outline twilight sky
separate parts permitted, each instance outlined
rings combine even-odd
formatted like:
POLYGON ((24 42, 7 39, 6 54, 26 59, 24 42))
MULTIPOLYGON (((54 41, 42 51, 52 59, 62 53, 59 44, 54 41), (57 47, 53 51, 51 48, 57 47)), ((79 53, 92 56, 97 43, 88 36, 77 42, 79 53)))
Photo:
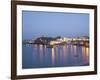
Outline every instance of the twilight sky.
POLYGON ((84 14, 76 13, 70 13, 54 12, 47 12, 31 11, 22 11, 22 22, 23 30, 22 28, 23 32, 22 30, 23 37, 23 41, 25 39, 31 39, 35 37, 45 36, 50 37, 62 36, 63 37, 76 37, 85 36, 89 36, 89 14, 83 13, 84 14))

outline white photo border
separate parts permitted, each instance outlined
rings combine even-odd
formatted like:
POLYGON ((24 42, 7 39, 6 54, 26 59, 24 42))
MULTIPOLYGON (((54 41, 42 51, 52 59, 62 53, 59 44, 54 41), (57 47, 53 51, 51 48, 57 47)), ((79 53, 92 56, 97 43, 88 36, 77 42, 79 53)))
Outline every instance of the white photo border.
POLYGON ((55 7, 39 6, 22 5, 21 5, 17 5, 17 36, 18 34, 17 39, 17 54, 16 52, 17 56, 17 75, 28 75, 32 74, 30 75, 44 74, 59 73, 63 73, 78 72, 83 72, 90 71, 94 71, 95 67, 94 69, 94 9, 89 9, 73 8, 65 8, 55 7), (90 15, 89 20, 90 21, 89 24, 89 30, 90 34, 89 32, 90 40, 90 56, 89 60, 90 64, 89 66, 85 66, 73 67, 64 67, 48 68, 41 68, 35 69, 37 68, 31 69, 22 69, 22 10, 31 11, 42 11, 57 12, 64 12, 79 13, 88 13, 90 15))

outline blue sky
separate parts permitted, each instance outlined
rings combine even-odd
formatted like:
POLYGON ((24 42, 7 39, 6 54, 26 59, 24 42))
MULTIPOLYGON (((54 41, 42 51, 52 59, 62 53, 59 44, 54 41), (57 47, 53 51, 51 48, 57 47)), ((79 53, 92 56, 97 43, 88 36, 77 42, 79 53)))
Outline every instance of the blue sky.
POLYGON ((72 37, 85 36, 83 35, 89 36, 89 14, 85 13, 81 14, 83 13, 69 13, 65 12, 67 13, 59 12, 48 12, 32 11, 22 11, 22 25, 23 27, 22 32, 23 36, 23 40, 26 39, 31 39, 35 37, 45 36, 50 37, 62 36, 65 37, 72 37))

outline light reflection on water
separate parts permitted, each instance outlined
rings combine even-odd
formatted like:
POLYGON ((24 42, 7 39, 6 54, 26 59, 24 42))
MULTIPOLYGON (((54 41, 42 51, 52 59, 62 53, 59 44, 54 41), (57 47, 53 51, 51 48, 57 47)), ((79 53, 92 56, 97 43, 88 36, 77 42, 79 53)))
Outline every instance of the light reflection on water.
POLYGON ((55 52, 53 47, 52 49, 52 62, 53 66, 55 62, 55 52))
POLYGON ((57 67, 72 66, 84 66, 89 65, 89 48, 84 46, 69 45, 55 46, 52 48, 47 48, 47 46, 45 45, 23 45, 22 60, 23 66, 21 67, 26 68, 38 68, 53 67, 57 67))
POLYGON ((83 58, 85 63, 88 63, 89 57, 88 59, 89 55, 89 48, 87 48, 83 46, 82 48, 82 52, 83 58))

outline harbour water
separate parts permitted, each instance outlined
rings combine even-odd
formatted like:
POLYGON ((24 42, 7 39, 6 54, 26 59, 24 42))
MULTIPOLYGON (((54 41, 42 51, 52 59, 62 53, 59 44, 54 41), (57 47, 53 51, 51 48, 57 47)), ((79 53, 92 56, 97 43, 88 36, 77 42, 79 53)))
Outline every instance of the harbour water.
POLYGON ((55 46, 52 48, 47 48, 47 46, 45 45, 40 45, 30 44, 24 45, 23 43, 22 50, 22 67, 23 69, 36 68, 41 68, 56 67, 66 67, 81 66, 85 66, 89 65, 89 47, 74 45, 71 44, 67 45, 68 44, 63 45, 55 46))

